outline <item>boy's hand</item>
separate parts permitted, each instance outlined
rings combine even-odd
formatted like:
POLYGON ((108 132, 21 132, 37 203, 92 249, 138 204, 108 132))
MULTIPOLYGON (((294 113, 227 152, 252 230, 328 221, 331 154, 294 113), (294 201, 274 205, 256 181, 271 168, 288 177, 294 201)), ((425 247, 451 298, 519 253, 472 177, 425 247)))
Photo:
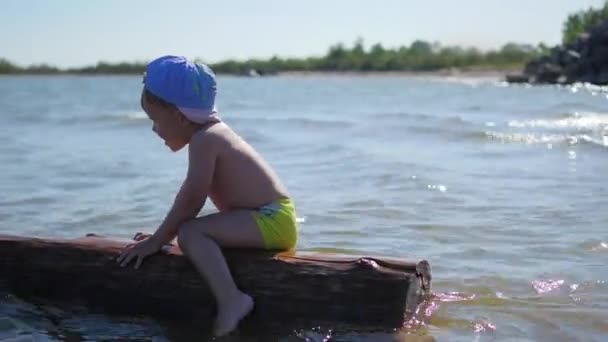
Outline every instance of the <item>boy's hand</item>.
POLYGON ((153 237, 147 237, 134 244, 128 245, 125 249, 117 259, 117 261, 121 267, 125 267, 136 257, 135 269, 139 268, 145 258, 150 255, 154 254, 160 250, 163 245, 153 237))
POLYGON ((133 240, 137 241, 141 241, 150 237, 153 234, 139 232, 134 235, 133 240))

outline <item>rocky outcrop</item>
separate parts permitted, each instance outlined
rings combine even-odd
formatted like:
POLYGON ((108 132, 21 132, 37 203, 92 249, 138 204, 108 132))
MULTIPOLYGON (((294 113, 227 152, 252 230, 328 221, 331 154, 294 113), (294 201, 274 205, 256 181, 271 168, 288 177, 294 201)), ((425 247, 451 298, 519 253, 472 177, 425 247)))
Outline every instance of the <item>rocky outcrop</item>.
POLYGON ((586 32, 579 35, 573 42, 553 48, 550 53, 533 60, 526 65, 522 73, 518 74, 507 75, 506 80, 513 83, 554 84, 568 84, 580 82, 602 85, 608 84, 608 21, 604 21, 586 32))

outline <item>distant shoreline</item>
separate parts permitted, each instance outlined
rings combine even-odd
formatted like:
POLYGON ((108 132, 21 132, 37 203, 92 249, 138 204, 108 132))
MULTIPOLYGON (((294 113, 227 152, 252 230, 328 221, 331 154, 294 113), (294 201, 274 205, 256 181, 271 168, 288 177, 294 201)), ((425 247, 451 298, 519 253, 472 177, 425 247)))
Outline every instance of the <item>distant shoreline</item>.
MULTIPOLYGON (((512 68, 488 68, 466 69, 451 68, 429 71, 317 71, 281 71, 271 74, 254 77, 243 75, 227 73, 217 73, 219 77, 226 76, 244 78, 271 78, 275 77, 286 78, 315 77, 365 77, 416 78, 468 78, 498 80, 504 80, 507 74, 518 69, 512 68)), ((0 74, 0 77, 34 77, 38 76, 51 77, 61 76, 88 77, 93 77, 97 76, 104 77, 110 76, 123 77, 130 77, 142 75, 138 73, 89 73, 60 72, 56 73, 14 73, 0 74)))
POLYGON ((371 71, 367 72, 359 71, 294 71, 280 72, 271 76, 280 77, 317 77, 321 76, 338 77, 393 77, 416 78, 420 77, 425 78, 450 78, 454 77, 471 78, 504 79, 506 75, 515 69, 485 69, 471 70, 450 69, 446 70, 426 71, 371 71))

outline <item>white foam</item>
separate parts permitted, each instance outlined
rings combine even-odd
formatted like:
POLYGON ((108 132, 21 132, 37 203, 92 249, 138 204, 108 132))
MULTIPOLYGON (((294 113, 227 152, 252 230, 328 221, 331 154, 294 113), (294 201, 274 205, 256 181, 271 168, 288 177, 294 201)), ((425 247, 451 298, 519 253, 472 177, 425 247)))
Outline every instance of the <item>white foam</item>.
POLYGON ((441 192, 445 192, 447 189, 448 188, 444 185, 440 184, 430 184, 426 186, 428 187, 427 188, 431 190, 437 190, 441 192))
POLYGON ((568 135, 552 134, 524 133, 505 133, 493 131, 485 132, 486 136, 492 139, 501 141, 506 142, 517 142, 529 144, 543 143, 552 144, 556 144, 565 142, 570 140, 568 135))
POLYGON ((135 111, 137 112, 129 112, 123 115, 127 118, 132 120, 136 120, 147 119, 148 117, 144 112, 140 111, 135 111))
POLYGON ((603 139, 597 139, 584 134, 575 135, 565 134, 553 134, 531 133, 509 133, 493 131, 486 131, 485 134, 488 138, 506 143, 511 142, 515 143, 536 144, 547 144, 547 148, 551 149, 555 146, 553 145, 562 144, 574 145, 582 143, 587 143, 601 146, 608 147, 608 137, 604 135, 603 139))
POLYGON ((571 90, 571 91, 575 92, 579 90, 584 90, 589 92, 604 93, 608 92, 608 86, 594 85, 595 84, 585 83, 574 83, 573 85, 569 86, 571 90))
POLYGON ((565 118, 526 120, 521 121, 513 120, 508 123, 509 126, 515 128, 534 128, 557 129, 565 130, 569 129, 584 130, 608 130, 608 114, 590 113, 575 113, 572 115, 565 118))

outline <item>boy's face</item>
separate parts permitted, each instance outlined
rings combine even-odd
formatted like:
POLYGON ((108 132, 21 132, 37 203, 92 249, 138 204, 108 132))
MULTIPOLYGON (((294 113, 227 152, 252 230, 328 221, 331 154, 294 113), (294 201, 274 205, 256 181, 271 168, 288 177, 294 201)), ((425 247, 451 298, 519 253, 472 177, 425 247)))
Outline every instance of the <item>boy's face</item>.
POLYGON ((161 105, 146 100, 144 93, 142 91, 141 100, 141 106, 144 111, 153 122, 152 129, 160 138, 164 140, 166 145, 174 152, 178 151, 188 143, 188 137, 186 136, 184 127, 186 124, 186 120, 182 113, 178 110, 165 107, 161 105))

